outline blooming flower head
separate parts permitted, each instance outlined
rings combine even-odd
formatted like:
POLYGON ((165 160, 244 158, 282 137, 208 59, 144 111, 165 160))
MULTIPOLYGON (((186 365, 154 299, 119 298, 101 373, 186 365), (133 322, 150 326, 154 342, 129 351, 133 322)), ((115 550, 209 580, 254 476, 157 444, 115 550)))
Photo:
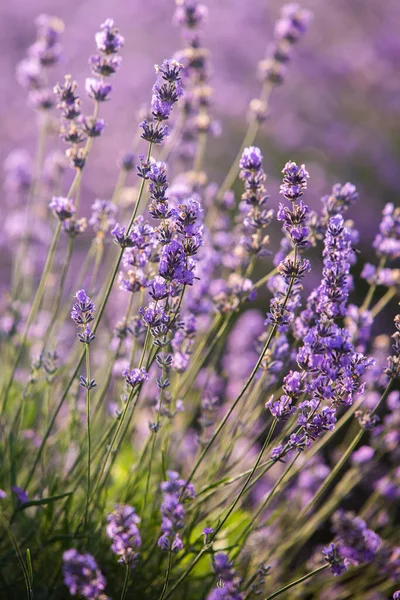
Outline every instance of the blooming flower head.
POLYGON ((141 367, 142 368, 130 369, 125 369, 122 374, 125 378, 127 384, 133 388, 141 384, 148 379, 148 374, 145 368, 141 367))
POLYGON ((58 218, 61 221, 65 221, 63 220, 70 219, 75 213, 76 209, 72 200, 68 198, 60 197, 53 197, 50 203, 49 202, 49 207, 58 218))
POLYGON ((83 330, 77 334, 80 341, 85 344, 90 344, 95 338, 95 336, 88 325, 94 320, 94 315, 95 309, 94 304, 86 294, 85 290, 80 290, 76 292, 75 297, 77 301, 74 303, 71 315, 72 319, 78 327, 83 330))
POLYGON ((307 187, 307 179, 309 178, 309 174, 304 165, 298 166, 295 162, 289 161, 281 172, 284 174, 283 183, 280 188, 280 193, 283 195, 289 200, 293 202, 297 201, 303 194, 307 187))
POLYGON ((92 208, 92 215, 89 223, 93 228, 95 232, 101 232, 106 233, 110 227, 114 226, 116 222, 115 217, 117 212, 117 208, 111 201, 98 199, 93 203, 92 208))
POLYGON ((155 69, 158 76, 157 80, 153 87, 153 94, 151 102, 151 109, 153 120, 144 119, 140 124, 142 131, 141 137, 147 141, 154 144, 160 144, 169 133, 167 126, 160 124, 169 119, 173 107, 183 94, 181 82, 181 71, 184 66, 175 60, 167 59, 160 65, 155 65, 155 69))

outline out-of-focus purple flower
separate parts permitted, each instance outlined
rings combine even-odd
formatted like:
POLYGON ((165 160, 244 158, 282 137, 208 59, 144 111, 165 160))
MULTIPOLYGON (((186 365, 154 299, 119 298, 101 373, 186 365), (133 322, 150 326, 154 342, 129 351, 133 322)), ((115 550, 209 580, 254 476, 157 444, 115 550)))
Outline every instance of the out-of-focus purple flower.
POLYGON ((387 203, 383 211, 383 217, 379 228, 379 232, 374 241, 373 245, 377 252, 378 256, 385 257, 386 259, 393 260, 400 256, 400 208, 395 208, 392 203, 387 203))
POLYGON ((64 584, 68 587, 69 591, 72 596, 80 596, 89 600, 97 600, 99 596, 104 590, 106 585, 106 581, 99 568, 93 556, 89 554, 79 554, 76 549, 71 549, 63 552, 63 566, 64 584))
POLYGON ((106 200, 101 200, 97 199, 92 205, 92 215, 89 221, 89 223, 93 228, 96 233, 99 232, 106 233, 110 227, 114 226, 116 222, 115 217, 118 211, 117 207, 110 201, 106 200))
POLYGON ((197 29, 203 25, 207 19, 208 15, 208 9, 205 5, 200 3, 195 0, 176 0, 177 7, 174 16, 174 22, 180 26, 189 29, 197 29))
POLYGON ((138 527, 140 520, 133 507, 126 505, 116 505, 113 511, 107 517, 107 525, 106 530, 108 537, 112 540, 112 544, 111 548, 114 553, 120 557, 118 561, 133 568, 138 557, 138 550, 141 546, 141 539, 138 527))
POLYGON ((375 452, 373 448, 369 446, 361 446, 359 449, 354 452, 353 453, 351 457, 353 463, 358 464, 363 464, 369 462, 372 458, 374 456, 375 452))
POLYGON ((307 10, 301 9, 297 3, 284 4, 281 10, 280 18, 276 23, 274 33, 274 41, 266 59, 262 60, 259 64, 259 72, 260 76, 264 81, 274 85, 281 84, 284 80, 287 70, 286 66, 290 59, 293 45, 297 42, 307 29, 312 17, 312 13, 307 10))
POLYGON ((28 496, 27 492, 23 490, 19 487, 17 486, 13 486, 12 489, 13 492, 17 498, 18 502, 23 504, 24 503, 28 502, 29 499, 28 496))
POLYGON ((26 150, 18 149, 10 153, 6 158, 4 162, 4 170, 5 174, 4 187, 7 192, 23 192, 29 190, 32 182, 32 160, 29 154, 26 150))
POLYGON ((336 535, 336 544, 339 551, 344 558, 347 559, 348 563, 357 566, 364 563, 373 562, 382 543, 381 538, 374 532, 368 528, 365 521, 351 512, 346 512, 339 510, 332 517, 333 529, 336 535))
POLYGON ((65 221, 63 220, 69 219, 76 213, 76 209, 72 200, 68 198, 62 197, 53 197, 50 203, 49 202, 49 207, 58 218, 61 221, 65 221))
POLYGON ((227 554, 221 552, 214 555, 213 560, 213 568, 218 580, 217 587, 213 589, 206 599, 208 600, 242 600, 244 596, 239 590, 241 580, 237 575, 227 554))
POLYGON ((174 471, 167 471, 168 480, 161 483, 161 488, 163 495, 163 500, 161 506, 162 523, 161 528, 162 534, 158 541, 158 546, 165 551, 169 550, 175 553, 183 549, 183 543, 179 535, 178 531, 183 527, 184 511, 182 500, 186 498, 194 498, 194 489, 192 484, 186 484, 186 481, 180 478, 178 473, 174 471))
POLYGON ((114 27, 114 21, 111 19, 107 19, 100 27, 101 31, 95 34, 95 39, 97 47, 99 51, 105 54, 114 54, 118 53, 120 49, 124 46, 125 41, 123 36, 119 34, 118 29, 114 27))
POLYGON ((112 86, 104 81, 91 77, 93 78, 87 78, 85 82, 85 88, 90 98, 98 102, 103 102, 109 99, 109 95, 112 90, 112 86))
POLYGON ((333 575, 338 576, 344 572, 348 570, 345 558, 341 555, 340 551, 337 546, 333 542, 326 547, 322 549, 322 553, 325 559, 329 564, 333 575))

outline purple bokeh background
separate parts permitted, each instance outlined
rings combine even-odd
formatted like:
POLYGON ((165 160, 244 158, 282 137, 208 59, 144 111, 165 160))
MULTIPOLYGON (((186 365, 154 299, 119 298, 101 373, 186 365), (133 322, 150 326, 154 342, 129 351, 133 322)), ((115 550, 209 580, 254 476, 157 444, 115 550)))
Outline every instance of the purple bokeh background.
MULTIPOLYGON (((368 247, 375 233, 380 211, 385 203, 395 199, 398 186, 400 87, 398 68, 400 57, 400 5, 398 0, 385 0, 384 4, 371 0, 338 0, 332 1, 308 0, 300 4, 314 12, 314 18, 309 31, 296 48, 286 84, 274 91, 271 103, 270 116, 258 141, 265 157, 265 167, 270 177, 269 190, 277 202, 277 180, 284 162, 289 159, 306 162, 311 175, 309 203, 317 206, 319 195, 328 192, 333 182, 351 180, 360 188, 361 196, 354 214, 363 233, 362 243, 368 247)), ((26 105, 26 94, 15 81, 15 66, 24 56, 35 35, 34 18, 43 12, 61 17, 66 24, 62 39, 64 50, 63 60, 52 73, 55 83, 67 72, 77 79, 83 94, 84 79, 89 73, 88 58, 94 50, 94 34, 105 19, 112 16, 126 40, 121 69, 115 78, 112 99, 102 110, 107 126, 100 143, 95 145, 85 173, 83 190, 84 204, 89 207, 94 197, 109 198, 118 172, 113 158, 129 147, 136 132, 137 110, 149 100, 154 77, 153 64, 172 55, 181 45, 180 32, 171 23, 175 5, 174 0, 98 0, 62 2, 58 0, 17 0, 12 3, 0 3, 1 84, 0 107, 3 116, 0 126, 0 154, 2 162, 10 151, 23 146, 34 154, 36 125, 34 112, 26 105)), ((222 123, 222 136, 209 143, 208 158, 212 176, 221 181, 235 154, 246 126, 245 117, 249 100, 258 95, 260 86, 256 73, 258 60, 262 58, 271 39, 274 24, 282 4, 278 1, 213 0, 208 2, 209 20, 204 30, 204 40, 212 55, 215 115, 222 123)))

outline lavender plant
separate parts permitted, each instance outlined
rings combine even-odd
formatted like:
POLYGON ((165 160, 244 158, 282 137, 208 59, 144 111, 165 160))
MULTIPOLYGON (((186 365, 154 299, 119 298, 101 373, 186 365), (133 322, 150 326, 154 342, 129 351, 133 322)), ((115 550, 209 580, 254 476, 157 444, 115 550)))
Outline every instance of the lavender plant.
POLYGON ((50 67, 61 58, 61 20, 46 15, 39 17, 37 39, 17 69, 17 78, 28 92, 28 103, 39 115, 39 140, 34 170, 26 153, 14 153, 5 161, 7 192, 18 190, 25 217, 12 244, 13 266, 1 313, 2 360, 0 498, 0 598, 59 599, 73 597, 101 600, 112 598, 235 600, 286 598, 397 598, 400 575, 400 536, 398 532, 400 395, 396 385, 400 375, 400 318, 395 309, 399 285, 400 209, 387 203, 374 243, 376 264, 365 263, 357 250, 361 235, 347 213, 359 199, 355 185, 338 183, 322 198, 320 210, 310 209, 307 186, 313 170, 290 160, 283 166, 281 189, 267 188, 267 162, 256 142, 274 86, 285 82, 289 60, 310 22, 311 14, 296 4, 285 5, 272 37, 272 48, 259 66, 264 82, 260 96, 250 104, 250 124, 237 158, 221 183, 208 181, 207 145, 220 128, 213 117, 210 57, 201 36, 209 10, 196 0, 178 0, 173 20, 182 30, 184 47, 155 67, 156 78, 132 145, 117 161, 113 196, 89 202, 83 183, 94 145, 107 129, 100 109, 117 92, 125 39, 109 18, 95 35, 96 53, 88 59, 91 71, 82 96, 72 75, 53 83, 50 67), (64 159, 54 136, 55 122, 61 140, 68 145, 64 159), (391 330, 387 332, 383 312, 392 311, 391 330), (74 173, 68 190, 64 178, 68 168, 74 173))

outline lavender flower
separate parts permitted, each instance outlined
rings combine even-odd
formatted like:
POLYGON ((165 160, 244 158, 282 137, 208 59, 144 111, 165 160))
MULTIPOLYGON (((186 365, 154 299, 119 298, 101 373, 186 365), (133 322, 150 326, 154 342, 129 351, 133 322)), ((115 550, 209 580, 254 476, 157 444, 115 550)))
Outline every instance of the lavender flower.
POLYGON ((339 510, 333 516, 333 529, 336 535, 337 545, 338 550, 343 558, 350 564, 357 566, 361 564, 370 562, 374 560, 382 543, 380 537, 374 532, 368 528, 365 521, 351 512, 346 512, 339 510))
POLYGON ((329 564, 332 572, 335 576, 339 576, 348 569, 347 565, 348 561, 341 555, 339 550, 333 542, 326 547, 321 551, 325 559, 329 564))
POLYGON ((239 592, 239 588, 241 581, 237 575, 227 554, 223 553, 216 553, 213 558, 213 565, 214 571, 219 580, 217 587, 213 589, 207 598, 207 600, 241 600, 245 597, 239 592))
POLYGON ((64 582, 72 596, 80 596, 89 600, 98 600, 106 585, 106 581, 99 568, 94 558, 89 554, 79 554, 74 548, 63 552, 63 568, 64 582))
POLYGON ((151 105, 153 121, 143 120, 140 125, 142 129, 141 137, 150 143, 159 144, 169 135, 168 127, 161 125, 162 122, 168 120, 174 105, 182 95, 181 76, 182 65, 174 60, 164 60, 161 66, 157 65, 155 67, 158 78, 153 87, 153 93, 151 105))
POLYGON ((400 255, 400 209, 394 207, 393 203, 387 203, 383 212, 383 218, 379 228, 379 232, 374 241, 373 245, 377 252, 378 256, 383 256, 390 260, 397 259, 400 255))
POLYGON ((306 31, 311 20, 312 16, 311 12, 303 9, 296 3, 290 3, 284 5, 281 10, 281 15, 275 26, 273 45, 268 57, 259 63, 259 71, 260 75, 263 80, 275 85, 283 83, 287 70, 286 65, 289 61, 292 53, 292 48, 306 31))
POLYGON ((51 202, 49 203, 49 207, 58 218, 61 222, 71 218, 75 214, 76 210, 73 202, 69 198, 59 197, 53 197, 51 202))
POLYGON ((134 508, 127 505, 116 505, 113 511, 107 517, 108 523, 106 529, 107 534, 113 542, 111 548, 114 553, 120 557, 118 561, 132 568, 134 567, 139 555, 137 551, 141 545, 141 539, 138 527, 138 523, 140 523, 140 518, 137 516, 134 508))
POLYGON ((242 200, 248 207, 244 220, 244 231, 246 235, 241 239, 241 243, 249 253, 251 255, 259 256, 267 254, 266 248, 269 242, 269 237, 262 234, 263 230, 271 223, 274 212, 265 208, 268 197, 264 184, 266 177, 262 167, 262 155, 260 149, 253 146, 244 149, 240 162, 240 177, 244 180, 245 191, 242 196, 242 200))
POLYGON ((161 527, 162 534, 158 541, 158 546, 165 551, 169 550, 176 553, 183 549, 183 543, 178 532, 183 526, 184 512, 182 501, 187 498, 194 498, 194 489, 192 484, 186 484, 185 480, 181 479, 176 471, 167 471, 168 480, 161 483, 161 488, 163 495, 163 500, 161 507, 162 522, 161 527), (183 496, 181 500, 181 492, 183 492, 183 496))
POLYGON ((133 370, 126 369, 121 373, 125 378, 126 382, 129 386, 133 388, 140 385, 148 379, 148 374, 145 368, 141 367, 142 368, 132 369, 133 370))
POLYGON ((89 223, 93 228, 96 233, 101 232, 106 233, 110 227, 114 226, 116 222, 115 217, 118 210, 116 206, 110 201, 106 200, 95 200, 92 206, 92 215, 89 221, 89 223))

